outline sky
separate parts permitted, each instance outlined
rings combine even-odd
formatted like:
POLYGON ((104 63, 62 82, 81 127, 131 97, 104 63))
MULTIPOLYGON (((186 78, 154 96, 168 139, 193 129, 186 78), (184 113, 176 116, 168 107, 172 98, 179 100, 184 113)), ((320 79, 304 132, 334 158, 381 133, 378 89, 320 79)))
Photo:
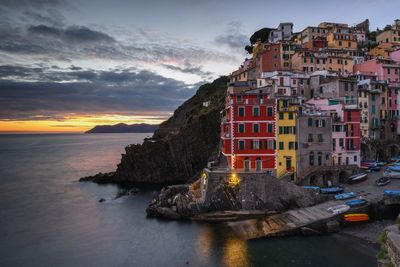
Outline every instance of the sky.
POLYGON ((157 124, 167 119, 177 107, 194 94, 199 86, 222 75, 227 75, 238 67, 245 57, 249 57, 243 49, 252 33, 264 27, 275 27, 281 22, 293 21, 295 32, 324 21, 342 22, 351 25, 369 18, 371 29, 381 28, 399 18, 400 0, 297 1, 283 0, 278 1, 178 0, 17 0, 0 0, 0 132, 82 132, 96 125, 123 123, 148 123, 157 124))

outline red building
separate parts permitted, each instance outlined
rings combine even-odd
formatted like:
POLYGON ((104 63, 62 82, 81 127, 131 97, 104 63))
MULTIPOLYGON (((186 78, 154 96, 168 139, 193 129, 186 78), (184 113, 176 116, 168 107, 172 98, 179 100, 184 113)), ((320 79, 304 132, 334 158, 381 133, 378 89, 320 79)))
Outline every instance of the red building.
POLYGON ((276 130, 275 121, 275 99, 269 99, 269 95, 265 89, 254 89, 250 90, 244 87, 229 87, 227 92, 225 109, 223 111, 223 117, 221 121, 221 138, 223 146, 222 153, 226 156, 229 168, 233 170, 243 171, 264 172, 273 172, 275 168, 276 146, 275 134, 276 130))
POLYGON ((265 49, 262 53, 257 56, 256 61, 257 71, 258 73, 275 71, 281 69, 282 62, 281 61, 281 44, 277 43, 278 44, 268 44, 265 48, 265 49))
POLYGON ((345 116, 343 118, 346 131, 345 140, 346 161, 346 165, 353 164, 359 165, 360 159, 360 152, 361 148, 360 141, 360 119, 361 115, 360 113, 360 109, 356 108, 348 108, 345 106, 343 111, 345 116))

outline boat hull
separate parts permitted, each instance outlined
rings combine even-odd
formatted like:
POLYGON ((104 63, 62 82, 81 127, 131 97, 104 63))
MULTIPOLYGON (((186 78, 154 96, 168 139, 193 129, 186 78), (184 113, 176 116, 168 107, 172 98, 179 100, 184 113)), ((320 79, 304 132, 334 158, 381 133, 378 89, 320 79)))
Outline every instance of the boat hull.
POLYGON ((344 220, 348 222, 362 222, 369 221, 369 216, 370 215, 361 213, 362 214, 347 214, 344 216, 344 220))

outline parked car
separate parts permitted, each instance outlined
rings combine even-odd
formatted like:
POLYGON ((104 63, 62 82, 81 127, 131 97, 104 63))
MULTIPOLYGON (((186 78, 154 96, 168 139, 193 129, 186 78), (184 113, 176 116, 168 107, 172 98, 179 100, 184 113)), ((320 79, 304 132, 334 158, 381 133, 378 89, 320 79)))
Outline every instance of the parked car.
POLYGON ((335 214, 335 215, 343 213, 349 210, 350 208, 350 206, 343 204, 334 206, 328 208, 327 211, 333 213, 331 214, 335 214))

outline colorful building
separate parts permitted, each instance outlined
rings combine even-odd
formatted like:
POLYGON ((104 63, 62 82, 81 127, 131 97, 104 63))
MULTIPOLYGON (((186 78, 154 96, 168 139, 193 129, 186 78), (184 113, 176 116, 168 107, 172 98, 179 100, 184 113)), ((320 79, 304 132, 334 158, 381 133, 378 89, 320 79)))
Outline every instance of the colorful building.
POLYGON ((234 86, 230 86, 227 91, 226 103, 221 122, 221 138, 223 146, 222 153, 226 158, 228 163, 228 167, 233 170, 248 172, 266 172, 272 175, 275 174, 276 141, 275 130, 276 132, 275 115, 275 100, 269 98, 269 92, 261 89, 252 89, 248 87, 234 86))
POLYGON ((297 153, 296 151, 298 147, 297 138, 297 129, 296 125, 298 106, 297 104, 293 103, 292 98, 283 96, 276 97, 276 140, 277 156, 276 175, 278 178, 283 176, 288 173, 293 174, 295 180, 295 176, 297 169, 297 153))

